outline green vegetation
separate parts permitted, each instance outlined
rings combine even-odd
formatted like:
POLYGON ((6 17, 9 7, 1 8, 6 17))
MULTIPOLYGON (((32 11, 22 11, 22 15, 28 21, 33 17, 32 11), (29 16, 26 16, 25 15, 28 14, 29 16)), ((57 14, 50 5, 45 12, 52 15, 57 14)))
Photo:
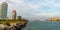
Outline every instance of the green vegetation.
POLYGON ((0 20, 0 24, 5 24, 7 22, 11 23, 15 23, 20 22, 20 23, 24 22, 28 22, 28 20, 0 20))
POLYGON ((4 23, 8 26, 10 26, 10 23, 8 22, 4 23))

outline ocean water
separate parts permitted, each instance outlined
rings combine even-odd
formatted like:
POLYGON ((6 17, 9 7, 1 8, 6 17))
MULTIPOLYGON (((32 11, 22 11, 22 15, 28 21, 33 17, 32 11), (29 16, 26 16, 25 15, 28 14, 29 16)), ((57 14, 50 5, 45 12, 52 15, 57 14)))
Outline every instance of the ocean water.
POLYGON ((48 22, 44 21, 41 21, 37 20, 35 21, 29 21, 25 28, 22 30, 60 30, 60 22, 52 22, 46 21, 48 22))

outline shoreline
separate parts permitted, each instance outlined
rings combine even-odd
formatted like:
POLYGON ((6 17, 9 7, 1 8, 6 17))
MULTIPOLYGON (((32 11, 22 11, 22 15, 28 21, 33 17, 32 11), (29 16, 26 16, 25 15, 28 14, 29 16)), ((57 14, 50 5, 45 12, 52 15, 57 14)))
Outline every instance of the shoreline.
MULTIPOLYGON (((1 27, 6 30, 12 28, 13 26, 13 29, 18 30, 16 29, 21 29, 25 27, 26 27, 26 25, 28 21, 26 20, 18 20, 20 21, 16 20, 15 21, 13 20, 6 20, 6 22, 3 21, 2 24, 0 24, 1 27), (6 24, 3 24, 7 22, 11 22, 10 23, 11 26, 7 26, 6 24), (16 21, 18 22, 15 22, 16 21), (12 22, 13 22, 13 23, 12 24, 12 22), (19 27, 20 28, 18 28, 18 27, 19 27)), ((1 21, 2 21, 2 20, 1 19, 1 21)))

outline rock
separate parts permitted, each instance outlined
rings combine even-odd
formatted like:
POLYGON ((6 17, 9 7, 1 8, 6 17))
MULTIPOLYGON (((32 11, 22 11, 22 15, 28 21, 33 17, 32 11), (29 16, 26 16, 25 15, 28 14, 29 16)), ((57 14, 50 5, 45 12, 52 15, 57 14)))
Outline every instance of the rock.
POLYGON ((13 27, 10 26, 4 27, 3 30, 20 30, 26 26, 27 22, 23 22, 21 23, 16 23, 16 25, 11 26, 13 27))

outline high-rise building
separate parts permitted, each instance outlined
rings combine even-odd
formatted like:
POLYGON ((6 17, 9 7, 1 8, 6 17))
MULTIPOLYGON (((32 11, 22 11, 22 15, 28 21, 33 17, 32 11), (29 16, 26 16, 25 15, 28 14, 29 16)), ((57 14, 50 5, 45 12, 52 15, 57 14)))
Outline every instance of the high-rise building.
POLYGON ((13 10, 12 15, 13 19, 16 20, 16 10, 13 10))
POLYGON ((16 10, 13 10, 9 18, 10 19, 16 20, 16 10))
POLYGON ((1 19, 6 19, 7 15, 7 12, 8 6, 7 2, 2 2, 1 7, 1 11, 0 9, 1 13, 0 12, 1 15, 1 19))
POLYGON ((0 6, 0 20, 2 16, 2 11, 0 6))

